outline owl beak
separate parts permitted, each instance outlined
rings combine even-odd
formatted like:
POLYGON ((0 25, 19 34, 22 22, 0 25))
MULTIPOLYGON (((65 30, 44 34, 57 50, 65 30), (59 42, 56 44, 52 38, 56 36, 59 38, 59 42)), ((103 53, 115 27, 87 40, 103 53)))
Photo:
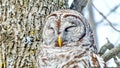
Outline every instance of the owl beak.
POLYGON ((62 39, 60 35, 58 37, 58 43, 59 47, 62 47, 62 39))

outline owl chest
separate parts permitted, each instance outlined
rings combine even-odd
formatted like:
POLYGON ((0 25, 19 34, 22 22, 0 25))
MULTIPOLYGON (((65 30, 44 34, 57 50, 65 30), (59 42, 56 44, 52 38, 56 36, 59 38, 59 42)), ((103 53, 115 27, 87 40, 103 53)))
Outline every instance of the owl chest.
MULTIPOLYGON (((69 51, 64 51, 58 52, 60 51, 53 51, 55 52, 51 51, 53 52, 48 51, 44 51, 44 53, 42 57, 41 55, 41 60, 40 64, 41 68, 84 68, 85 63, 83 62, 85 61, 81 61, 86 58, 82 56, 84 56, 83 53, 78 52, 78 51, 71 50, 69 51)), ((87 62, 86 64, 88 64, 87 62)))

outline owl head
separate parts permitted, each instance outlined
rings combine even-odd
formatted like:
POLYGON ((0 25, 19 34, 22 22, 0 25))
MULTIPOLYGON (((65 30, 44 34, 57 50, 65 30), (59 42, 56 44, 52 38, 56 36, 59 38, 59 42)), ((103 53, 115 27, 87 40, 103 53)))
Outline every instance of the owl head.
POLYGON ((42 37, 43 37, 43 42, 45 45, 46 46, 57 48, 68 47, 78 47, 82 48, 86 50, 89 50, 93 52, 96 52, 96 47, 94 43, 94 40, 93 33, 88 22, 86 20, 80 13, 74 10, 61 10, 53 12, 48 16, 47 17, 45 21, 45 25, 44 25, 42 37))

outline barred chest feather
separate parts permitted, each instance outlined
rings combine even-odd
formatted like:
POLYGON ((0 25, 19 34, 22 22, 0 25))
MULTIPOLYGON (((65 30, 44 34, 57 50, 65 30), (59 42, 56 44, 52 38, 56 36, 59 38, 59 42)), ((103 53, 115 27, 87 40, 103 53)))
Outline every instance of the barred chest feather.
POLYGON ((60 47, 56 48, 53 48, 45 46, 43 49, 41 47, 42 51, 41 49, 42 53, 41 51, 42 56, 39 57, 39 67, 42 68, 91 68, 89 67, 96 68, 104 68, 105 66, 105 64, 102 58, 101 58, 97 55, 89 51, 84 50, 78 47, 74 48, 74 49, 70 47, 58 48, 60 47))

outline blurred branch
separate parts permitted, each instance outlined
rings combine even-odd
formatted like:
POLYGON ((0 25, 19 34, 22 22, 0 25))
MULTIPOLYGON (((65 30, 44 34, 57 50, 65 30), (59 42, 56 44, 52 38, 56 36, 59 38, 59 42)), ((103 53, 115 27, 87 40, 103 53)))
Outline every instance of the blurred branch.
MULTIPOLYGON (((98 40, 97 36, 97 32, 96 29, 97 31, 96 27, 97 27, 95 23, 95 19, 93 11, 92 2, 92 0, 90 0, 88 4, 88 8, 89 16, 88 14, 89 18, 89 22, 91 26, 94 33, 95 43, 97 45, 98 45, 98 41, 96 40, 98 40)), ((99 46, 96 47, 99 49, 99 46)))
MULTIPOLYGON (((107 17, 113 12, 119 8, 120 4, 116 5, 113 9, 112 8, 106 16, 107 17)), ((103 22, 104 18, 100 20, 99 23, 102 22, 103 22)))
POLYGON ((81 13, 84 7, 87 5, 90 0, 73 0, 73 2, 70 7, 70 9, 76 10, 77 11, 81 13))
POLYGON ((119 60, 120 58, 116 57, 115 56, 114 60, 117 65, 118 68, 120 65, 120 61, 119 60))
POLYGON ((120 32, 120 30, 116 29, 112 24, 106 17, 106 16, 95 7, 93 3, 92 5, 100 15, 104 18, 115 31, 120 32))
POLYGON ((107 37, 107 43, 101 47, 99 52, 97 52, 101 55, 103 55, 106 51, 107 49, 112 50, 110 49, 114 48, 114 46, 108 39, 107 37))
POLYGON ((118 63, 118 61, 115 56, 117 56, 120 52, 120 45, 118 45, 118 46, 114 48, 114 46, 108 39, 107 37, 107 43, 101 47, 100 51, 97 53, 103 56, 101 57, 105 60, 103 61, 107 61, 111 59, 111 58, 115 58, 113 59, 117 62, 115 63, 118 63), (106 53, 105 53, 108 48, 110 50, 106 53))
POLYGON ((120 43, 119 45, 112 49, 106 53, 102 55, 102 59, 103 58, 105 62, 116 56, 120 51, 120 43))

